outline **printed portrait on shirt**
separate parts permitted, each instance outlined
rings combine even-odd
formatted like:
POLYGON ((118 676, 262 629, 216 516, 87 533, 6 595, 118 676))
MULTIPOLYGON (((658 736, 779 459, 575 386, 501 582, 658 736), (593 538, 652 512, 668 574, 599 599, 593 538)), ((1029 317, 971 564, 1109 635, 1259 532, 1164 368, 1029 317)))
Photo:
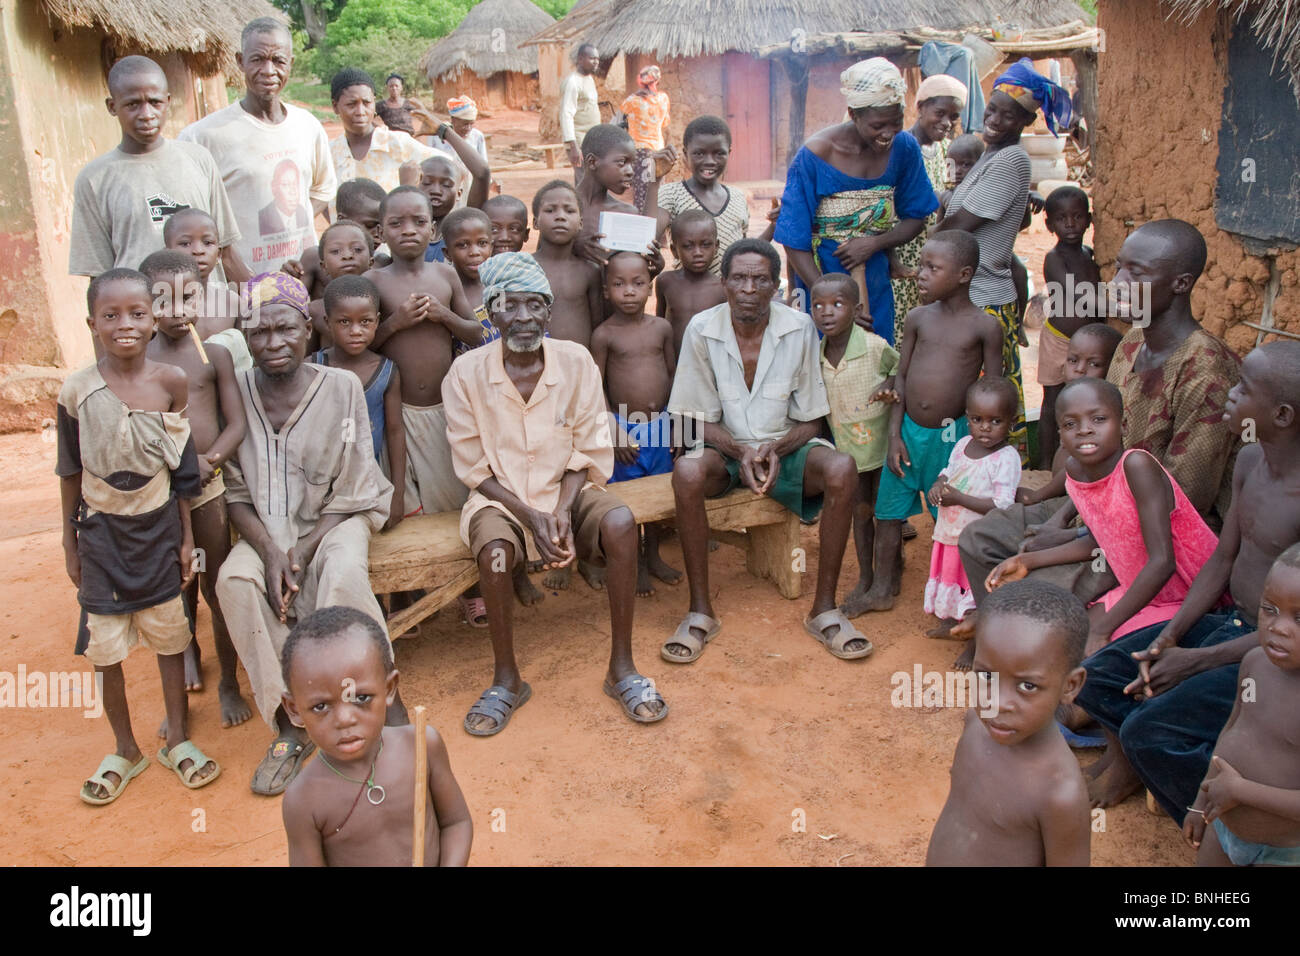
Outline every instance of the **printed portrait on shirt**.
POLYGON ((264 237, 306 228, 310 225, 311 216, 303 199, 303 189, 301 172, 293 159, 285 159, 275 166, 271 180, 271 201, 259 211, 259 234, 264 237))

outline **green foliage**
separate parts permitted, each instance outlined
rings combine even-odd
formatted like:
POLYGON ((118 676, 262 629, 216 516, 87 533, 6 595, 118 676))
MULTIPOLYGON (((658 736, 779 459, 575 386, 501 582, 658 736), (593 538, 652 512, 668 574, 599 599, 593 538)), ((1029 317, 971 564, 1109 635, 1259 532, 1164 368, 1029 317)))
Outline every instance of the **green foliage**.
POLYGON ((349 0, 336 19, 331 22, 327 30, 327 45, 342 47, 377 38, 381 34, 432 39, 446 35, 459 24, 472 4, 471 0, 349 0))
POLYGON ((577 0, 532 0, 536 5, 557 19, 564 17, 572 8, 577 0))
POLYGON ((1098 0, 1078 0, 1079 4, 1088 15, 1091 21, 1095 24, 1097 17, 1097 12, 1098 0))
MULTIPOLYGON (((270 0, 273 6, 288 16, 292 30, 305 30, 306 26, 303 13, 301 0, 270 0)), ((316 6, 320 8, 328 22, 336 19, 348 0, 315 0, 316 6)))
POLYGON ((412 36, 393 30, 375 30, 356 41, 309 51, 310 69, 325 85, 328 94, 328 82, 336 71, 347 65, 367 71, 381 88, 385 77, 391 72, 397 72, 407 77, 408 90, 417 85, 424 86, 427 81, 419 74, 418 62, 433 41, 427 37, 412 36))

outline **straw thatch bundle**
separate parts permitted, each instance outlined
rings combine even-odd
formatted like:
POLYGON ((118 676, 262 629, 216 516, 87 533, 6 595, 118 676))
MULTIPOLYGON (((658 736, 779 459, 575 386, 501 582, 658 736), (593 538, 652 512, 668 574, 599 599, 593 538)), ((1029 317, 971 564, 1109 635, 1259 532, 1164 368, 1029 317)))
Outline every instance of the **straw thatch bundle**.
MULTIPOLYGON (((991 26, 997 18, 1024 28, 1048 27, 1083 17, 1083 10, 1072 0, 845 0, 831 4, 823 0, 601 0, 578 7, 569 15, 584 22, 580 39, 594 43, 604 52, 645 52, 664 58, 714 55, 730 51, 753 52, 766 45, 788 41, 800 31, 804 36, 841 31, 889 32, 928 27, 946 31, 991 26)), ((545 42, 548 36, 533 38, 545 42)))
POLYGON ((484 78, 498 72, 536 73, 538 69, 537 53, 534 47, 520 47, 521 42, 555 22, 551 16, 528 0, 483 0, 472 8, 455 30, 432 45, 420 60, 419 69, 431 82, 440 79, 456 79, 465 68, 484 78))
POLYGON ((226 0, 217 3, 201 0, 40 0, 52 22, 67 28, 87 28, 106 34, 115 40, 119 53, 164 54, 174 52, 182 53, 197 74, 206 76, 220 71, 229 74, 236 72, 235 54, 239 49, 239 37, 244 24, 258 17, 285 18, 264 0, 226 0))
POLYGON ((1290 73, 1293 91, 1300 103, 1300 0, 1169 0, 1173 15, 1189 23, 1205 11, 1225 12, 1232 20, 1248 19, 1252 30, 1265 49, 1273 53, 1276 61, 1280 60, 1290 73))

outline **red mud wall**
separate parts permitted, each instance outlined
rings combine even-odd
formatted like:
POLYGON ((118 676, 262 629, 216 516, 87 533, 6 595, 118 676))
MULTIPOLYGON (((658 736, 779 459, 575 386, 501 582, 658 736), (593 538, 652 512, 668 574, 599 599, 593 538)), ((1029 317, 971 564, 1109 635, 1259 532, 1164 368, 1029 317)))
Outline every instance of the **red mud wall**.
POLYGON ((445 113, 447 100, 457 96, 469 95, 481 109, 490 110, 500 108, 524 110, 537 108, 540 102, 538 76, 509 72, 498 72, 484 78, 465 68, 456 79, 438 79, 434 85, 434 112, 445 113))
POLYGON ((1105 31, 1106 47, 1098 56, 1099 116, 1095 154, 1094 222, 1097 259, 1107 276, 1124 237, 1136 226, 1156 218, 1181 218, 1195 225, 1207 239, 1208 267, 1193 292, 1192 306, 1203 325, 1242 354, 1254 346, 1259 333, 1241 321, 1260 321, 1272 267, 1280 283, 1273 309, 1273 326, 1300 334, 1300 252, 1279 250, 1272 257, 1247 254, 1239 238, 1216 227, 1214 209, 1218 137, 1226 78, 1226 24, 1207 14, 1189 25, 1164 20, 1167 9, 1153 0, 1111 0, 1103 5, 1097 24, 1105 31))

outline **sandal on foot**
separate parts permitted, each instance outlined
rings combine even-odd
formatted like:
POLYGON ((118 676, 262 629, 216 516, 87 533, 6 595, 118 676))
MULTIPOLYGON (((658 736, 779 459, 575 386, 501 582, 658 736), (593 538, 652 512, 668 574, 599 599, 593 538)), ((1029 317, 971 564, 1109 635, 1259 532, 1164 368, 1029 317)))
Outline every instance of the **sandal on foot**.
POLYGON ((508 725, 514 712, 525 704, 531 697, 531 686, 524 681, 516 694, 501 685, 493 685, 486 690, 469 710, 463 725, 466 732, 474 736, 486 737, 499 733, 508 725), (496 725, 488 729, 469 727, 469 718, 475 716, 485 716, 494 720, 496 725))
POLYGON ((215 781, 221 775, 221 768, 215 761, 208 757, 190 740, 186 740, 169 750, 166 746, 160 748, 157 755, 160 764, 176 773, 184 786, 190 789, 199 789, 215 781), (212 763, 215 768, 213 772, 195 782, 196 775, 207 763, 212 763), (187 759, 192 760, 191 766, 184 770, 179 769, 179 765, 187 759))
POLYGON ((685 616, 670 639, 661 648, 661 657, 666 661, 679 664, 690 663, 698 659, 707 645, 721 631, 721 622, 707 615, 691 611, 685 616), (687 648, 691 652, 685 656, 674 655, 667 649, 670 644, 678 644, 687 648), (702 630, 706 633, 703 639, 698 638, 691 634, 691 628, 702 630))
POLYGON ((618 701, 629 718, 638 723, 654 723, 666 717, 669 709, 667 702, 657 690, 652 680, 634 672, 612 685, 607 679, 603 686, 604 694, 618 701), (642 704, 652 704, 657 702, 662 705, 658 713, 651 716, 641 716, 636 713, 636 707, 642 704))
POLYGON ((874 648, 868 638, 855 628, 839 608, 833 608, 810 619, 804 619, 804 629, 836 657, 845 660, 853 660, 865 658, 873 652, 874 648), (866 647, 856 651, 848 651, 844 650, 847 643, 854 640, 866 641, 866 647), (823 632, 832 625, 838 625, 839 629, 833 637, 827 638, 823 632))
POLYGON ((459 600, 464 623, 479 629, 488 627, 485 601, 483 597, 469 598, 461 596, 459 600))
POLYGON ((116 754, 108 754, 101 762, 95 773, 83 785, 80 792, 80 798, 87 804, 101 806, 114 802, 124 791, 128 783, 146 769, 149 764, 148 758, 143 754, 138 762, 133 765, 126 759, 116 754), (98 784, 108 792, 107 796, 102 797, 87 793, 88 784, 98 784), (120 778, 114 785, 106 776, 110 771, 120 778))
POLYGON ((1066 741, 1068 746, 1074 749, 1086 749, 1101 748, 1107 746, 1107 740, 1105 736, 1099 729, 1091 732, 1086 728, 1080 731, 1074 731, 1058 720, 1057 725, 1066 741))
POLYGON ((255 771, 250 787, 254 793, 271 796, 283 793, 316 748, 310 740, 303 741, 291 736, 279 736, 271 743, 265 756, 255 771))

